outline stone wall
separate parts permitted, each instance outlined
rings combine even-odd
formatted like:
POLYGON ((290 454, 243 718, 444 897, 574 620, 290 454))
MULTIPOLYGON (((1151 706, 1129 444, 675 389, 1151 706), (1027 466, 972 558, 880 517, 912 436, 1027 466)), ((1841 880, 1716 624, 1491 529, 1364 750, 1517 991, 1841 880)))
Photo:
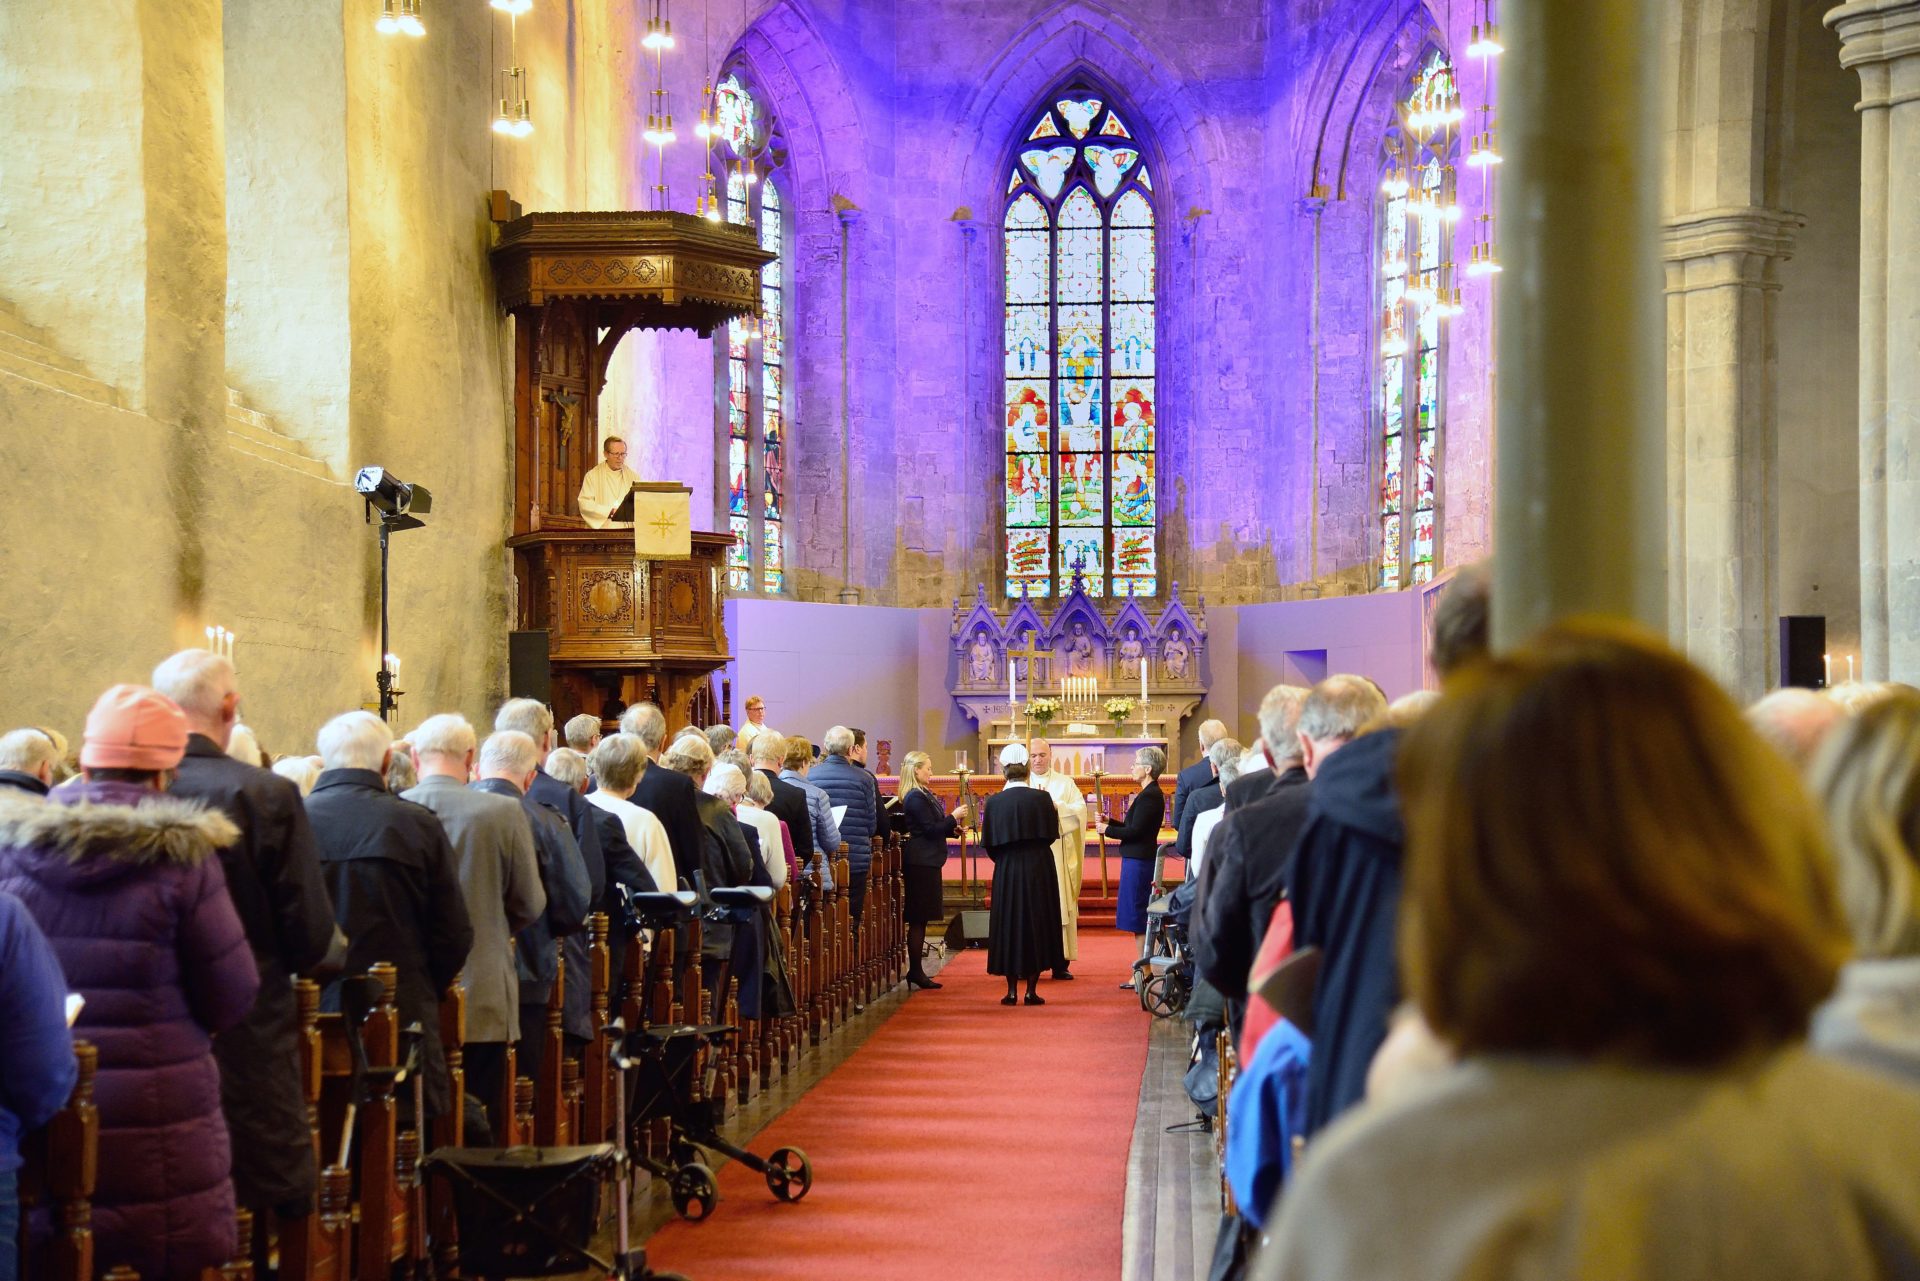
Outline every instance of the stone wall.
MULTIPOLYGON (((0 458, 13 497, 0 508, 10 587, 0 605, 0 723, 44 722, 76 734, 91 699, 111 680, 143 680, 155 662, 217 622, 237 632, 245 717, 273 750, 297 750, 326 716, 372 700, 379 596, 375 537, 349 484, 355 467, 379 464, 435 493, 427 527, 394 538, 392 648, 404 658, 402 725, 450 707, 482 719, 503 692, 510 582, 504 549, 510 469, 505 325, 491 298, 485 192, 510 176, 529 205, 559 207, 584 199, 578 162, 512 175, 514 155, 488 131, 495 15, 483 5, 429 8, 427 38, 381 37, 358 6, 322 21, 300 6, 128 0, 78 26, 61 13, 10 12, 0 74, 15 122, 0 221, 0 458)), ((632 103, 619 85, 620 108, 578 141, 580 156, 617 147, 632 103)), ((539 120, 557 142, 571 129, 567 96, 539 120)))

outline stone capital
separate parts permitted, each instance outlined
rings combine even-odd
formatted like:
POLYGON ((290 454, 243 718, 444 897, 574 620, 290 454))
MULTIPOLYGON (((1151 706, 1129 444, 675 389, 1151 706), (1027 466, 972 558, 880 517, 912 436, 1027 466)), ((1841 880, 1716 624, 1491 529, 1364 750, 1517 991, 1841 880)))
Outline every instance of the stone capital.
POLYGON ((1725 255, 1736 255, 1761 259, 1786 259, 1792 255, 1797 232, 1807 224, 1804 216, 1780 210, 1749 206, 1708 209, 1673 215, 1666 220, 1662 231, 1663 255, 1670 264, 1725 255))
MULTIPOLYGON (((1828 11, 1822 22, 1839 36, 1842 45, 1840 59, 1843 67, 1854 69, 1871 64, 1890 62, 1920 55, 1920 0, 1852 0, 1828 11)), ((1865 102, 1863 106, 1882 105, 1865 102)))

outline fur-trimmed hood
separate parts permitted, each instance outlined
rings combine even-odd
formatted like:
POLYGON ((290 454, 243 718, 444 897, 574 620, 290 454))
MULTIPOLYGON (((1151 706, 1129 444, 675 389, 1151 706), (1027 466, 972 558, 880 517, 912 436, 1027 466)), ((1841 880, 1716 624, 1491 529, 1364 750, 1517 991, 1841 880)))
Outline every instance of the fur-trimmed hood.
POLYGON ((0 861, 18 861, 43 871, 54 865, 67 865, 71 873, 58 879, 106 879, 131 869, 166 864, 191 868, 239 839, 239 830, 226 815, 194 801, 177 799, 126 784, 99 782, 69 785, 55 791, 49 800, 17 799, 0 793, 0 861))

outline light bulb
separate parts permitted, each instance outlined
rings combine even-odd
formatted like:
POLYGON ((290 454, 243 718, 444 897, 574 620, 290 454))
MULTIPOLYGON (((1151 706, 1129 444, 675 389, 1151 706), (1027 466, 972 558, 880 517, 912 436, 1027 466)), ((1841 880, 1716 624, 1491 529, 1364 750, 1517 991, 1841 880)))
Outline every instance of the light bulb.
POLYGON ((494 9, 516 17, 530 12, 532 5, 532 0, 490 0, 490 6, 494 9))
POLYGON ((400 18, 400 31, 412 37, 422 37, 426 34, 424 26, 417 16, 409 14, 400 18))
POLYGON ((492 123, 492 128, 494 132, 504 135, 512 135, 514 124, 508 103, 502 99, 499 107, 499 111, 492 123))
POLYGON ((376 22, 376 28, 379 33, 388 35, 398 33, 401 29, 400 24, 396 11, 396 0, 383 0, 380 15, 376 22))
POLYGON ((1467 49, 1468 56, 1484 58, 1498 57, 1505 50, 1500 38, 1497 25, 1490 22, 1483 28, 1477 25, 1473 28, 1472 39, 1467 49))

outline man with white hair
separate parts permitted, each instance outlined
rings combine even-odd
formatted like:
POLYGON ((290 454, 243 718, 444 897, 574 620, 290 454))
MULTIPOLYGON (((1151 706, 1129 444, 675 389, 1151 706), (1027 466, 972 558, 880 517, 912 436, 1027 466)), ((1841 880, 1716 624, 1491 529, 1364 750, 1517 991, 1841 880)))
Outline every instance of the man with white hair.
POLYGON ((649 767, 644 747, 636 736, 620 733, 601 739, 588 761, 599 786, 587 796, 587 801, 620 823, 627 843, 636 851, 654 888, 671 891, 680 885, 666 828, 653 813, 630 800, 641 773, 649 767))
POLYGON ((0 793, 12 792, 43 799, 51 789, 54 769, 59 759, 59 753, 53 740, 45 731, 33 728, 20 728, 0 736, 0 793))
POLYGON ((564 735, 567 746, 585 757, 602 738, 602 723, 600 717, 587 713, 581 713, 571 718, 565 723, 564 735))
POLYGON ((849 870, 848 896, 851 913, 856 920, 862 916, 878 816, 870 775, 851 759, 856 746, 852 729, 837 725, 829 729, 823 739, 823 756, 809 771, 808 780, 827 794, 833 806, 842 811, 837 821, 841 841, 846 845, 849 870))
POLYGON ((629 707, 620 718, 621 732, 636 737, 652 764, 644 764, 628 800, 653 814, 665 829, 675 864, 675 879, 661 888, 684 883, 691 886, 693 874, 700 869, 704 838, 696 796, 697 789, 686 775, 657 765, 666 731, 666 720, 659 706, 649 702, 638 702, 629 707))
POLYGON ((239 1204, 259 1213, 306 1214, 317 1188, 317 1170, 306 1124, 306 1103, 300 1077, 298 1013, 292 979, 321 965, 335 936, 334 918, 310 822, 296 786, 229 753, 229 739, 238 721, 240 699, 234 667, 228 658, 204 649, 188 649, 157 665, 150 684, 180 707, 190 733, 170 791, 224 812, 240 830, 239 840, 219 851, 228 891, 249 942, 261 981, 254 1006, 240 1023, 214 1038, 223 1109, 229 1129, 233 1179, 239 1204))
MULTIPOLYGON (((600 845, 596 814, 577 789, 559 781, 540 768, 549 752, 557 745, 553 715, 549 708, 535 699, 511 699, 497 711, 495 732, 511 730, 526 734, 536 750, 534 779, 526 790, 527 796, 557 813, 569 827, 590 881, 592 900, 598 910, 609 910, 610 905, 604 897, 606 886, 605 854, 600 845)), ((586 962, 585 943, 583 939, 578 960, 582 973, 586 962)))
MULTIPOLYGON (((398 973, 398 1009, 402 1025, 417 1022, 427 1031, 423 1044, 425 1107, 430 1117, 445 1114, 452 1099, 439 1027, 440 997, 467 963, 474 936, 458 874, 456 857, 439 818, 430 810, 389 793, 384 783, 394 736, 385 722, 371 713, 354 710, 331 719, 319 732, 317 744, 324 769, 305 803, 334 905, 335 920, 349 940, 345 961, 346 974, 364 974, 374 963, 393 963, 398 973)), ((338 983, 323 993, 323 1009, 339 1010, 338 983)))
POLYGON ((1746 716, 1750 725, 1804 775, 1828 736, 1847 719, 1848 711, 1839 701, 1810 689, 1790 687, 1768 693, 1747 709, 1746 716))
POLYGON ((811 825, 805 792, 778 776, 784 765, 786 746, 785 738, 776 732, 768 731, 755 736, 748 751, 753 771, 767 782, 772 797, 764 807, 787 827, 797 858, 804 860, 811 855, 811 825))
MULTIPOLYGON (((472 790, 517 802, 530 828, 546 902, 544 913, 517 934, 519 1015, 522 1050, 517 1069, 537 1082, 561 1068, 544 1060, 542 1039, 546 1026, 546 1009, 554 983, 560 979, 563 940, 581 930, 592 908, 591 886, 578 847, 562 817, 530 796, 530 787, 543 759, 533 739, 519 730, 503 730, 490 735, 481 746, 472 790)), ((563 1024, 568 1035, 584 1041, 592 1036, 572 1017, 573 1003, 566 999, 570 983, 563 990, 563 1024)), ((584 977, 584 960, 577 969, 568 955, 567 972, 584 977)))
POLYGON ((1208 719, 1198 727, 1200 758, 1193 764, 1181 770, 1176 777, 1176 784, 1168 826, 1177 833, 1185 816, 1187 805, 1194 791, 1213 784, 1215 780, 1214 769, 1208 755, 1209 749, 1218 741, 1227 736, 1227 727, 1219 719, 1208 719))
POLYGON ((1219 775, 1226 760, 1239 757, 1243 749, 1237 740, 1223 735, 1215 740, 1207 750, 1203 763, 1209 771, 1209 777, 1205 783, 1190 790, 1184 800, 1184 811, 1175 828, 1176 833, 1175 850, 1191 866, 1193 858, 1192 840, 1196 823, 1207 812, 1225 805, 1224 786, 1219 775))
POLYGON ((496 1137, 511 1083, 505 1080, 507 1049, 520 1036, 520 996, 513 937, 540 917, 547 904, 529 821, 515 800, 469 789, 476 756, 476 732, 463 716, 450 713, 429 717, 408 738, 409 751, 419 780, 403 797, 436 813, 455 851, 459 878, 476 938, 460 980, 465 993, 465 1068, 469 1091, 486 1104, 496 1137))
POLYGON ((1052 846, 1062 925, 1062 959, 1051 971, 1054 980, 1073 980, 1069 965, 1078 955, 1078 902, 1083 880, 1085 837, 1089 808, 1073 777, 1051 770, 1051 746, 1045 738, 1035 738, 1029 744, 1029 773, 1026 785, 1046 791, 1055 803, 1060 831, 1052 846))

